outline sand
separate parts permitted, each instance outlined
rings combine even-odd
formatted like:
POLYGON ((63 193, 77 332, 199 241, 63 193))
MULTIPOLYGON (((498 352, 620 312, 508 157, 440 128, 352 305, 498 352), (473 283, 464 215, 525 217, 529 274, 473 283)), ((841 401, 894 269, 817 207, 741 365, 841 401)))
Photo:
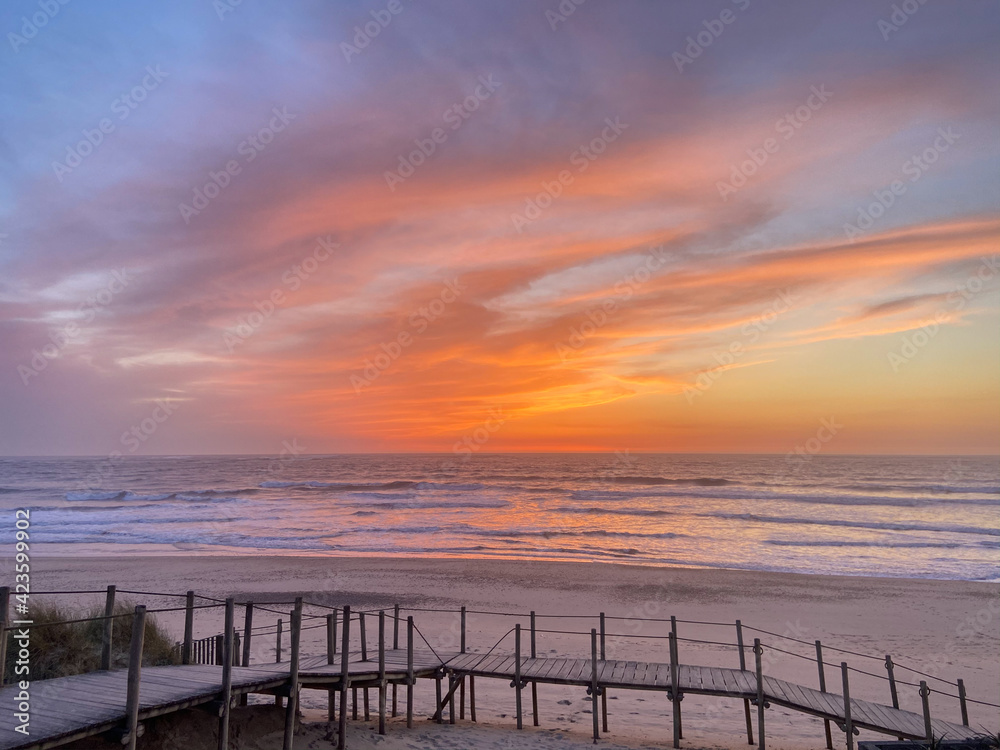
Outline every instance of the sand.
MULTIPOLYGON (((541 619, 540 629, 590 631, 602 610, 610 617, 679 618, 678 635, 683 638, 733 643, 736 629, 683 622, 735 622, 807 641, 823 640, 830 690, 840 692, 839 661, 884 676, 883 662, 834 652, 835 646, 878 657, 890 653, 896 662, 945 679, 964 678, 969 696, 1000 704, 1000 585, 992 583, 864 578, 597 564, 448 559, 272 557, 111 557, 35 559, 32 584, 35 590, 100 588, 108 584, 139 591, 180 593, 190 588, 208 596, 249 596, 258 602, 287 600, 296 595, 334 605, 457 609, 584 616, 573 619, 541 619)), ((540 728, 514 729, 514 690, 498 679, 477 681, 478 724, 437 725, 425 720, 433 711, 433 682, 421 681, 417 688, 418 724, 410 731, 394 720, 385 738, 373 732, 374 724, 360 721, 351 726, 351 748, 591 748, 589 703, 583 688, 539 686, 540 728)), ((609 692, 610 733, 602 738, 602 747, 640 748, 670 746, 670 706, 664 694, 609 692)), ((686 748, 747 747, 741 702, 688 694, 683 703, 686 748)), ((609 621, 609 658, 667 662, 667 641, 641 637, 666 635, 666 623, 609 621)), ((767 715, 769 747, 801 749, 823 747, 822 721, 776 706, 767 715)), ((295 747, 328 748, 324 692, 303 691, 304 724, 295 747)), ((485 652, 519 620, 526 628, 528 617, 469 614, 469 649, 485 652)), ((458 615, 411 611, 435 649, 457 648, 458 615)), ((816 663, 770 651, 765 653, 765 673, 816 687, 816 663)), ((739 666, 735 649, 681 641, 681 661, 712 666, 739 666)), ((538 634, 538 655, 588 655, 589 635, 538 634)), ((889 703, 888 686, 882 679, 852 675, 851 696, 889 703)), ((971 725, 1000 731, 1000 710, 971 705, 971 725)), ((930 696, 933 715, 958 722, 958 701, 935 692, 930 696)), ((220 612, 196 617, 196 638, 220 631, 220 612)), ((322 628, 303 632, 304 654, 325 653, 322 628)), ((254 641, 254 659, 261 662, 273 660, 272 636, 254 641)), ((902 707, 920 711, 916 688, 900 686, 902 707)), ((179 638, 183 629, 181 614, 163 614, 159 621, 179 638)), ((812 656, 812 648, 746 631, 792 651, 812 656)), ((176 604, 176 600, 130 594, 132 599, 156 608, 176 604)), ((59 597, 81 607, 99 601, 100 596, 59 597)), ((273 622, 277 615, 260 613, 255 625, 273 622)), ((843 734, 834 727, 835 747, 844 746, 843 734)), ((919 675, 898 671, 897 677, 917 682, 919 675)), ((861 740, 880 737, 862 731, 861 740)))

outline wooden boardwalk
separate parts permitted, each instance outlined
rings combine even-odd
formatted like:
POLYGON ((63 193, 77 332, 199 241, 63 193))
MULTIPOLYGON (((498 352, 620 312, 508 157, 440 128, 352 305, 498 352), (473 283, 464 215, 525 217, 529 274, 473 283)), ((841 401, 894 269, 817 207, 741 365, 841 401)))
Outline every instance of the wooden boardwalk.
MULTIPOLYGON (((758 692, 757 675, 751 671, 680 664, 678 670, 678 682, 681 693, 726 697, 756 701, 758 692)), ((766 701, 843 725, 845 721, 845 703, 842 695, 824 692, 764 675, 763 695, 766 701)), ((597 662, 597 684, 603 688, 668 692, 672 689, 670 663, 661 663, 606 660, 597 662)), ((911 739, 923 739, 925 735, 924 718, 919 714, 853 698, 850 702, 852 721, 855 727, 911 739)), ((592 684, 593 662, 589 659, 573 658, 522 658, 520 668, 522 681, 588 687, 592 684)), ((459 674, 513 680, 515 673, 515 657, 507 654, 494 655, 485 659, 479 654, 466 653, 450 659, 445 667, 459 674)), ((975 736, 977 732, 969 727, 933 718, 931 722, 934 736, 952 739, 975 736)))
MULTIPOLYGON (((27 737, 14 731, 9 717, 0 725, 0 749, 53 748, 87 736, 118 730, 125 722, 127 671, 103 671, 31 683, 31 734, 27 737)), ((222 667, 207 665, 149 667, 142 669, 139 718, 144 720, 183 709, 218 702, 222 689, 222 667)), ((413 673, 416 678, 475 677, 514 680, 518 668, 513 654, 437 653, 413 650, 413 673)), ((679 692, 755 701, 759 690, 755 672, 681 664, 677 667, 679 692)), ((764 676, 763 694, 766 701, 844 725, 845 719, 844 697, 764 676)), ((602 688, 672 692, 670 663, 598 660, 597 683, 602 688)), ((895 736, 919 739, 926 737, 922 715, 862 700, 850 700, 853 726, 895 736)), ((585 658, 521 658, 519 672, 523 682, 592 687, 594 662, 585 658)), ((232 668, 232 695, 281 692, 289 683, 290 664, 286 663, 232 668)), ((336 664, 328 664, 326 656, 301 658, 298 677, 301 687, 335 689, 341 684, 342 665, 339 655, 336 664)), ((348 661, 349 684, 359 686, 378 684, 380 677, 378 661, 352 652, 348 661)), ((408 676, 408 652, 404 649, 385 650, 385 677, 388 684, 404 684, 408 676)), ((968 727, 936 719, 932 720, 934 736, 955 739, 976 734, 968 727)), ((11 717, 16 713, 17 686, 9 685, 0 689, 0 715, 11 717)))

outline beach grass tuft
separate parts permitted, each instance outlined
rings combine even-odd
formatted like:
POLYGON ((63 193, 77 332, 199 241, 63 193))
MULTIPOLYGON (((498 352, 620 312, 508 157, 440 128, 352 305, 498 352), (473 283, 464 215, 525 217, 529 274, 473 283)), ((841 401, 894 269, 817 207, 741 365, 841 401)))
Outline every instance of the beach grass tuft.
MULTIPOLYGON (((5 673, 8 680, 21 679, 40 680, 95 671, 100 668, 104 622, 103 617, 104 609, 100 607, 82 612, 55 604, 33 603, 25 619, 33 620, 29 650, 29 672, 26 676, 15 671, 19 648, 12 638, 8 638, 5 673), (89 621, 73 622, 85 619, 89 621)), ((177 649, 167 633, 151 615, 145 621, 143 657, 143 666, 179 664, 177 649)), ((127 668, 132 625, 131 615, 135 605, 125 600, 115 604, 114 615, 123 615, 115 618, 112 634, 111 663, 112 669, 127 668)))

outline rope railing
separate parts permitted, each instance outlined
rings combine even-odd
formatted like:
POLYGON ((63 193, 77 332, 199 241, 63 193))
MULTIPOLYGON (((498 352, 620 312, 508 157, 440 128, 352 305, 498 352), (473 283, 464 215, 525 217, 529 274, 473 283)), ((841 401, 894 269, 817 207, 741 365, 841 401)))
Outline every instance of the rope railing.
MULTIPOLYGON (((490 616, 560 620, 596 620, 596 615, 533 613, 478 609, 458 609, 423 607, 398 607, 399 611, 490 616)), ((147 610, 147 615, 224 607, 226 600, 201 594, 147 591, 138 589, 117 589, 118 593, 136 596, 185 598, 189 596, 211 603, 188 606, 168 607, 147 610)), ((658 635, 635 633, 610 633, 601 631, 603 637, 640 640, 668 640, 673 636, 677 641, 694 644, 739 649, 741 644, 722 641, 681 637, 676 635, 658 635)), ((615 615, 601 615, 602 619, 626 622, 677 624, 732 628, 734 623, 713 621, 615 615)), ((17 626, 25 628, 36 628, 104 621, 132 617, 130 612, 17 626)), ((255 610, 281 616, 289 613, 274 607, 296 605, 296 601, 270 601, 260 604, 249 599, 236 605, 244 607, 252 605, 255 610)), ((895 661, 891 666, 962 690, 959 683, 895 661)), ((815 642, 743 624, 743 628, 769 637, 813 647, 815 642)), ((33 591, 32 596, 65 596, 106 594, 104 589, 33 591)), ((299 600, 299 604, 333 613, 334 623, 344 623, 343 607, 312 601, 299 600)), ((358 621, 367 614, 383 613, 390 622, 406 622, 404 618, 380 608, 352 610, 349 620, 358 621)), ((917 683, 867 671, 856 667, 847 667, 851 671, 880 680, 910 687, 920 687, 917 683)), ((884 657, 824 644, 824 650, 885 663, 884 657)), ((302 620, 324 620, 320 623, 299 626, 302 631, 326 627, 328 614, 301 613, 302 620)), ((938 695, 1000 709, 1000 704, 938 690, 938 695)), ((808 661, 816 661, 815 656, 807 656, 768 643, 763 645, 769 650, 808 661)), ((588 631, 534 628, 536 633, 582 636, 590 635, 588 631)), ((264 635, 279 633, 279 624, 250 627, 249 634, 264 635)), ((414 626, 416 632, 437 659, 444 661, 419 628, 414 626)), ((516 628, 511 628, 490 649, 483 658, 491 654, 516 628)), ((751 644, 742 644, 743 650, 752 650, 751 644)), ((4 622, 5 630, 13 629, 9 622, 4 622)))

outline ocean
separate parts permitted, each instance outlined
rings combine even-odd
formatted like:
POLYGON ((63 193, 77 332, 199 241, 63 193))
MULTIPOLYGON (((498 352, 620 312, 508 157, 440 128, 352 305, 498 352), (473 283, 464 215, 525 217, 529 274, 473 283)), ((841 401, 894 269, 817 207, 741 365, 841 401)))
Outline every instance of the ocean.
POLYGON ((588 561, 827 574, 1000 581, 1000 460, 990 457, 903 457, 633 454, 395 454, 318 456, 289 454, 285 456, 204 456, 96 458, 0 458, 0 505, 8 519, 1 533, 6 550, 13 550, 14 509, 30 508, 33 554, 163 553, 218 554, 399 555, 588 561))

